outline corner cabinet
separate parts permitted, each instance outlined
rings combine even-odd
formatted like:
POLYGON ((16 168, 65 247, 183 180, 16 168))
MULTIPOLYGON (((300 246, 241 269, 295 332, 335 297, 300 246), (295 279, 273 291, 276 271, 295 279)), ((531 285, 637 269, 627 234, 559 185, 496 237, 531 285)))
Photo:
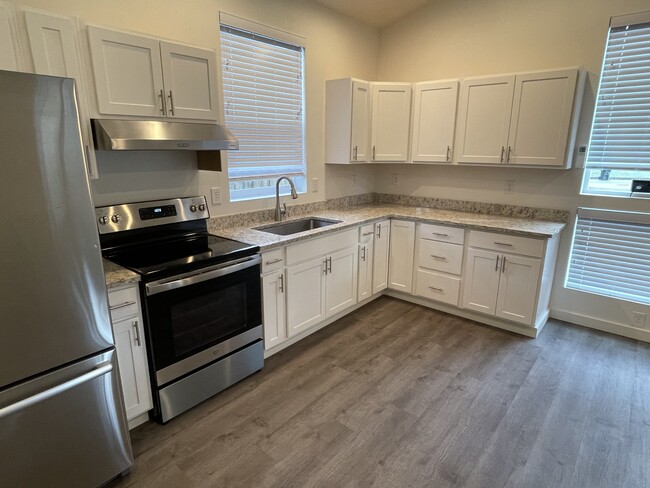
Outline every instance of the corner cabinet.
POLYGON ((88 32, 99 114, 183 118, 188 119, 217 120, 217 99, 216 56, 214 51, 167 42, 89 25, 88 32))
POLYGON ((457 135, 454 161, 461 163, 563 168, 571 165, 573 145, 581 103, 584 80, 577 69, 560 70, 504 76, 467 79, 462 82, 459 105, 457 135))
POLYGON ((131 428, 147 420, 146 413, 153 407, 149 376, 144 331, 137 284, 130 284, 125 286, 109 289, 108 297, 122 388, 127 417, 131 428))
POLYGON ((414 84, 412 133, 411 144, 411 158, 412 162, 451 163, 454 139, 459 84, 457 80, 441 82, 427 82, 414 84))
POLYGON ((337 164, 360 163, 369 162, 370 111, 370 83, 360 80, 348 78, 326 81, 326 126, 325 159, 326 163, 337 164))
POLYGON ((372 99, 371 162, 404 162, 408 161, 409 135, 409 128, 411 113, 412 83, 372 83, 371 87, 372 99))
POLYGON ((388 288, 407 293, 411 293, 412 289, 415 237, 415 223, 410 221, 395 220, 391 220, 390 245, 389 272, 389 277, 388 288))

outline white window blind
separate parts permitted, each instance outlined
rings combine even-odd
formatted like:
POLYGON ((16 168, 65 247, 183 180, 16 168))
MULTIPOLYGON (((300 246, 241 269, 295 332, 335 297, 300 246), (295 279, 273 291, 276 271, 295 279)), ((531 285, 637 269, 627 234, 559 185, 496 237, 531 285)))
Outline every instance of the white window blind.
POLYGON ((222 24, 221 29, 221 43, 225 123, 239 140, 240 150, 228 152, 228 170, 231 200, 242 200, 272 196, 275 192, 275 180, 282 175, 288 175, 293 179, 300 192, 305 192, 306 176, 304 150, 304 48, 258 34, 222 24))
POLYGON ((630 195, 631 179, 650 179, 650 20, 650 15, 639 14, 629 18, 628 22, 644 19, 645 23, 617 25, 614 21, 610 28, 606 47, 586 162, 585 179, 583 183, 583 193, 630 195))
POLYGON ((646 304, 650 304, 650 214, 579 208, 566 286, 584 291, 646 304))

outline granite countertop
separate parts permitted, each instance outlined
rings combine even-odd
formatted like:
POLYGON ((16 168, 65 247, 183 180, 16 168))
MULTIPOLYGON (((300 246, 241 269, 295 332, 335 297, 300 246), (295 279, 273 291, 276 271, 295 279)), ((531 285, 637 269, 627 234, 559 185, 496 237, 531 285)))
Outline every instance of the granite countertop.
POLYGON ((136 273, 122 267, 110 261, 103 259, 103 263, 107 288, 111 288, 130 283, 140 281, 140 276, 136 273))
POLYGON ((300 215, 286 220, 300 220, 311 216, 342 221, 329 226, 285 236, 271 234, 252 228, 275 224, 272 220, 240 227, 214 229, 210 232, 220 236, 259 246, 262 251, 314 237, 389 218, 397 218, 411 221, 467 227, 472 229, 520 235, 530 237, 549 238, 559 234, 566 224, 556 222, 455 211, 398 205, 369 204, 334 210, 320 210, 307 215, 300 215))

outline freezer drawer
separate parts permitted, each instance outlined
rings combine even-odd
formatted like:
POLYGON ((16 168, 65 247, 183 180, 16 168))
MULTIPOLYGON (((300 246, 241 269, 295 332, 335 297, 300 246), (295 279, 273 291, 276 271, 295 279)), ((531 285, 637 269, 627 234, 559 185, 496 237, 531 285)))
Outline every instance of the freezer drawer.
POLYGON ((0 472, 3 486, 96 487, 129 469, 133 461, 120 390, 115 350, 109 351, 23 383, 0 392, 0 442, 4 453, 0 458, 0 472))

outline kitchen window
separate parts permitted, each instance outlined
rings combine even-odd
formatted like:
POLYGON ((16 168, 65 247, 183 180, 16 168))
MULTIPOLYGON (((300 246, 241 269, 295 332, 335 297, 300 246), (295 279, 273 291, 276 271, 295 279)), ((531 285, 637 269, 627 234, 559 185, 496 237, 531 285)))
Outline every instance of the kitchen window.
POLYGON ((626 16, 612 17, 605 52, 594 117, 586 160, 582 189, 583 194, 629 197, 632 191, 632 180, 650 180, 650 11, 626 16))
MULTIPOLYGON (((291 176, 300 194, 306 192, 304 89, 304 65, 305 49, 299 37, 229 15, 221 14, 221 51, 225 122, 240 142, 240 150, 228 152, 228 173, 231 202, 275 196, 275 182, 280 175, 291 176)), ((289 187, 285 179, 281 188, 282 194, 289 194, 289 187)))

